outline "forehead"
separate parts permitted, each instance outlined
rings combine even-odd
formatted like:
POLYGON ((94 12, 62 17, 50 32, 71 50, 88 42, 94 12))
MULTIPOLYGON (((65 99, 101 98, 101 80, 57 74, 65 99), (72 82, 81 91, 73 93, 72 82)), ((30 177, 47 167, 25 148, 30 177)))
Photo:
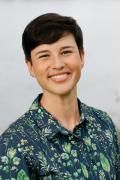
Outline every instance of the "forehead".
POLYGON ((53 43, 49 44, 43 44, 39 45, 30 52, 33 53, 34 52, 35 53, 40 50, 42 51, 45 50, 52 50, 59 49, 65 46, 72 46, 76 47, 77 45, 74 37, 70 32, 69 34, 62 36, 60 39, 53 43))

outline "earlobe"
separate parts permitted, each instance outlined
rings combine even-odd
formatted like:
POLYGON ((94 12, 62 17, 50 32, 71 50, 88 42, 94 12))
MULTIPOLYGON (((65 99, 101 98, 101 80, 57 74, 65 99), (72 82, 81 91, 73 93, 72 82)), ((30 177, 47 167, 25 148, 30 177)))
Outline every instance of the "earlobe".
POLYGON ((84 50, 82 50, 81 54, 80 52, 81 62, 81 66, 83 69, 84 66, 84 61, 85 63, 84 58, 85 54, 84 56, 84 50))
POLYGON ((81 61, 82 61, 81 65, 82 63, 82 69, 84 66, 84 61, 85 63, 84 59, 84 56, 83 56, 81 61))
POLYGON ((36 76, 32 73, 30 73, 31 78, 32 77, 34 77, 36 76))
POLYGON ((35 76, 32 63, 30 61, 26 60, 26 64, 28 68, 29 74, 30 72, 30 76, 35 77, 35 76))

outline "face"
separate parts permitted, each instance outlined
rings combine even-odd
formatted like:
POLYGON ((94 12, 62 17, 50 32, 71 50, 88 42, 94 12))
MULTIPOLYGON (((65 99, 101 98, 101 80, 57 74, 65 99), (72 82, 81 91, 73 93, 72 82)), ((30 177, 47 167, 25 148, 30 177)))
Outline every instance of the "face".
POLYGON ((43 44, 38 46, 34 49, 31 52, 31 56, 32 64, 28 61, 26 61, 30 74, 35 77, 41 87, 43 91, 44 96, 46 94, 44 93, 55 95, 65 95, 69 93, 75 89, 76 85, 80 78, 81 74, 81 70, 84 64, 84 54, 85 53, 81 52, 81 55, 79 51, 73 35, 72 34, 68 34, 60 38, 57 42, 50 44, 43 44))

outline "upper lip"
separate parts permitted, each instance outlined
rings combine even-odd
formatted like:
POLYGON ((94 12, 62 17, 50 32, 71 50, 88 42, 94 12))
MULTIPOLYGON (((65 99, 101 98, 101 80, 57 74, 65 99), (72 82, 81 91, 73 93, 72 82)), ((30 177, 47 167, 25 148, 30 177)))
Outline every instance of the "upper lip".
POLYGON ((58 76, 56 75, 66 74, 64 73, 70 74, 70 72, 62 72, 58 73, 51 74, 47 77, 58 76))

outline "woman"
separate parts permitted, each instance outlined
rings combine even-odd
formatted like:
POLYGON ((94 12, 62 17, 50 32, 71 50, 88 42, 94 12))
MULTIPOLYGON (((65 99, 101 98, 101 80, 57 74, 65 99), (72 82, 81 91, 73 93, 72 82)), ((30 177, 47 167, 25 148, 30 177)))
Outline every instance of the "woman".
POLYGON ((104 112, 95 108, 87 106, 78 99, 77 94, 77 84, 80 78, 82 69, 84 65, 84 59, 83 38, 81 29, 77 23, 73 18, 52 13, 48 13, 38 17, 28 24, 23 33, 22 43, 27 66, 30 73, 37 81, 43 91, 35 100, 28 111, 8 128, 1 137, 0 144, 0 178, 3 179, 50 179, 70 179, 68 180, 87 179, 95 180, 98 179, 120 179, 120 153, 117 141, 116 131, 113 123, 109 116, 104 112))

